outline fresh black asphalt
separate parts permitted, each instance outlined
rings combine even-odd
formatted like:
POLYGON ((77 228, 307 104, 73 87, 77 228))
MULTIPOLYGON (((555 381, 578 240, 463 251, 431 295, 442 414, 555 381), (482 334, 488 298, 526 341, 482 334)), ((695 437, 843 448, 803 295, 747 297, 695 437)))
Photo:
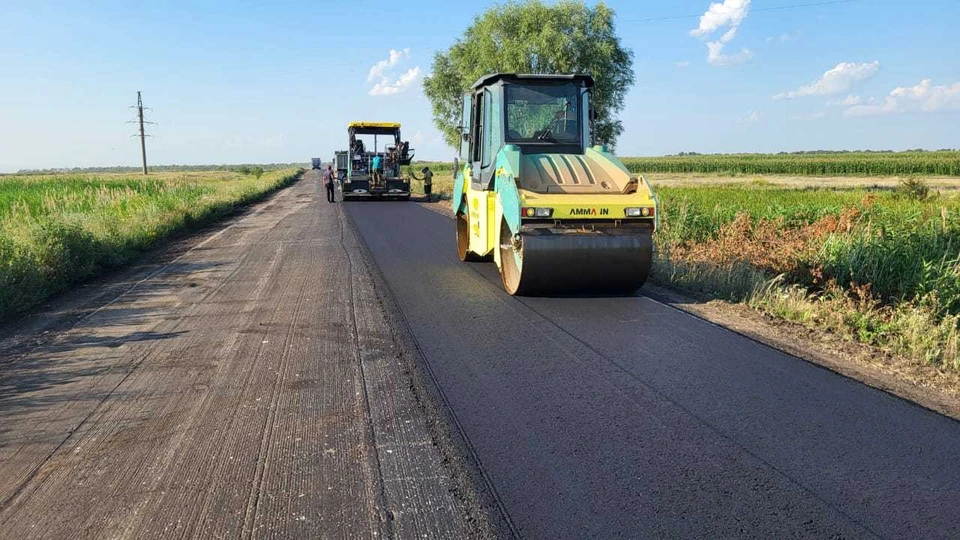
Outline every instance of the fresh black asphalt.
POLYGON ((960 538, 960 423, 693 317, 647 297, 515 298, 504 293, 494 264, 457 261, 453 220, 411 203, 346 203, 347 211, 394 296, 427 365, 515 531, 525 538, 960 538))

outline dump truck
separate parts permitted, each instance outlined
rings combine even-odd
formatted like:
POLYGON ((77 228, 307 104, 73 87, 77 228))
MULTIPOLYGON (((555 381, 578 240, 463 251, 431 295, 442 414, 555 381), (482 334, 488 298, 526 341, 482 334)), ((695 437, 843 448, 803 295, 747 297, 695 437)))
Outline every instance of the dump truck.
POLYGON ((480 78, 463 98, 460 158, 457 162, 452 203, 456 216, 457 249, 460 261, 493 260, 499 269, 504 288, 509 294, 539 295, 597 293, 631 293, 643 285, 651 268, 653 236, 658 224, 658 201, 645 178, 630 173, 605 145, 590 145, 591 127, 595 115, 589 104, 594 79, 587 74, 535 75, 498 73, 480 78))
MULTIPOLYGON (((349 145, 346 154, 346 172, 342 176, 342 192, 345 200, 361 198, 379 198, 408 200, 410 196, 410 179, 402 176, 401 167, 410 164, 415 151, 409 147, 409 143, 401 140, 400 124, 388 122, 363 122, 351 122, 348 126, 349 145), (380 163, 380 175, 375 169, 375 163, 380 163), (384 142, 382 150, 380 146, 380 141, 384 142)), ((340 171, 339 160, 337 166, 340 171)))
POLYGON ((321 169, 322 167, 322 162, 321 158, 312 158, 311 163, 312 161, 312 169, 314 170, 321 169))

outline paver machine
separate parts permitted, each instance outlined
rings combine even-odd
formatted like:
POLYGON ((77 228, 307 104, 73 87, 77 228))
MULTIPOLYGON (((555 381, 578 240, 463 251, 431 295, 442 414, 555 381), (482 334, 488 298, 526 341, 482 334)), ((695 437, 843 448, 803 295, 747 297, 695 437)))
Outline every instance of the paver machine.
MULTIPOLYGON (((344 199, 370 198, 383 198, 409 200, 410 196, 410 179, 402 177, 401 166, 409 165, 415 152, 409 147, 409 143, 401 140, 400 124, 387 122, 351 122, 348 126, 349 145, 346 154, 346 171, 338 173, 342 180, 342 190, 344 199), (380 162, 382 175, 375 174, 374 164, 380 162)), ((342 171, 338 160, 338 170, 342 171)))
POLYGON ((592 111, 589 100, 594 80, 588 75, 531 75, 498 73, 483 77, 474 84, 463 100, 460 161, 455 168, 453 207, 455 211, 458 255, 461 261, 492 259, 497 263, 507 293, 532 295, 633 292, 643 285, 650 271, 653 250, 652 237, 658 225, 658 202, 645 178, 630 173, 606 146, 590 146, 592 111))

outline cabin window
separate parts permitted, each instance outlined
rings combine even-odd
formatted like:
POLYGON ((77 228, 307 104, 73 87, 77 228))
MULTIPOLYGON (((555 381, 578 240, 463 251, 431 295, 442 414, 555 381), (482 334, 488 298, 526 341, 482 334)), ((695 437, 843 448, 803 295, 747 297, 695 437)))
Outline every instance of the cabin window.
POLYGON ((581 140, 581 125, 582 119, 579 87, 571 83, 559 85, 505 85, 506 123, 506 139, 507 143, 530 144, 579 144, 581 140))

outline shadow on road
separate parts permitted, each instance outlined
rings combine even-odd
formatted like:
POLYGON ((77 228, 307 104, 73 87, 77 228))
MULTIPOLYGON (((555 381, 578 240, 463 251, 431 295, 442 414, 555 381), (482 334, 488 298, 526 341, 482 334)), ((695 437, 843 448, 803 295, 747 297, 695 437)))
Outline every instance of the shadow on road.
POLYGON ((112 377, 119 381, 136 366, 146 353, 132 345, 175 339, 187 335, 187 330, 156 331, 158 321, 170 320, 176 303, 192 296, 188 291, 196 288, 196 302, 209 292, 211 286, 202 284, 204 274, 223 266, 226 262, 176 262, 157 270, 136 273, 107 284, 113 292, 110 296, 92 292, 73 306, 64 309, 56 299, 42 310, 29 315, 21 321, 9 322, 0 327, 0 398, 0 448, 10 445, 9 433, 14 420, 43 413, 43 409, 67 404, 98 403, 112 393, 117 384, 97 384, 101 379, 112 377))

